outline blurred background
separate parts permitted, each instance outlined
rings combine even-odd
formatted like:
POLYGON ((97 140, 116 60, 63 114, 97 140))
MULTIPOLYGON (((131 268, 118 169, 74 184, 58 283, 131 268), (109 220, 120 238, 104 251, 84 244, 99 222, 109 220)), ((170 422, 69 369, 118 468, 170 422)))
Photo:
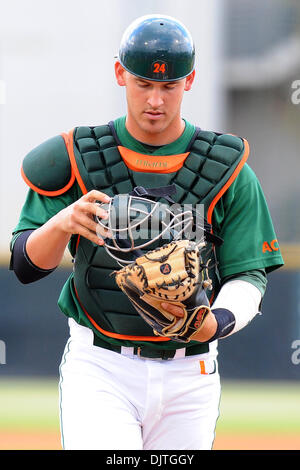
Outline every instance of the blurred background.
POLYGON ((204 129, 237 134, 249 140, 251 152, 248 163, 255 171, 263 187, 284 257, 285 267, 269 276, 269 284, 263 307, 263 314, 255 319, 249 327, 219 345, 221 375, 223 379, 223 395, 217 433, 216 448, 283 448, 300 449, 300 219, 299 215, 300 189, 300 5, 298 0, 150 0, 143 2, 136 0, 9 0, 0 0, 0 274, 0 449, 59 448, 57 393, 58 368, 68 334, 66 320, 57 308, 58 294, 71 269, 71 264, 67 256, 63 265, 49 277, 30 286, 21 286, 9 269, 9 242, 28 189, 19 174, 22 160, 28 151, 46 139, 79 125, 99 125, 126 113, 124 91, 116 85, 113 68, 114 60, 123 31, 136 17, 151 13, 162 13, 177 17, 190 29, 196 44, 196 81, 191 92, 186 94, 183 108, 184 116, 204 129))

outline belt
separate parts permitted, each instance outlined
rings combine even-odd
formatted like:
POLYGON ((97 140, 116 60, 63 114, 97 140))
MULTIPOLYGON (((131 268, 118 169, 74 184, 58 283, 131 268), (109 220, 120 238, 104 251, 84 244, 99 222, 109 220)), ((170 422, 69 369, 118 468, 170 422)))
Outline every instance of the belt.
MULTIPOLYGON (((162 349, 157 349, 146 346, 135 346, 131 348, 133 354, 143 358, 162 360, 166 360, 173 359, 179 350, 177 349, 170 350, 162 349)), ((94 334, 94 338, 93 345, 116 352, 122 355, 122 350, 124 349, 128 350, 128 348, 124 348, 121 346, 108 343, 104 341, 94 334)), ((205 343, 199 343, 185 348, 185 352, 184 356, 190 356, 205 353, 209 351, 209 345, 205 343)))

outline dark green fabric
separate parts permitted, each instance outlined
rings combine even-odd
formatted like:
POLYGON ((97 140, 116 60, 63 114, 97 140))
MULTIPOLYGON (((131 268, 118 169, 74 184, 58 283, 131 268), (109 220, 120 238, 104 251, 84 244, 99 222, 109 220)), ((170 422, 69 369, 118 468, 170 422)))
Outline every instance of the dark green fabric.
MULTIPOLYGON (((130 170, 124 162, 117 148, 109 126, 75 128, 74 135, 75 158, 83 180, 88 190, 97 187, 110 196, 120 193, 130 193, 135 186, 155 187, 175 184, 177 192, 172 198, 176 203, 194 205, 200 202, 204 205, 204 212, 205 216, 211 202, 230 177, 243 156, 244 146, 242 139, 232 136, 200 131, 191 147, 189 156, 182 168, 175 172, 169 173, 153 173, 130 170)), ((81 237, 75 259, 74 282, 80 302, 99 327, 111 333, 116 332, 121 335, 146 336, 153 336, 152 329, 143 321, 127 298, 119 289, 111 273, 120 267, 107 253, 104 248, 94 245, 85 239, 81 237)), ((208 294, 212 297, 217 295, 219 289, 218 280, 214 268, 209 273, 213 281, 214 289, 208 294)), ((189 138, 185 143, 185 152, 194 133, 189 126, 185 133, 189 138)), ((174 151, 174 144, 168 148, 168 152, 174 151)), ((123 133, 127 132, 124 125, 123 133)))
POLYGON ((148 145, 141 142, 135 139, 128 131, 126 127, 126 116, 122 116, 114 121, 114 126, 118 137, 120 141, 123 146, 142 154, 146 154, 150 153, 153 155, 159 156, 180 154, 185 152, 187 148, 188 144, 191 140, 194 134, 196 127, 189 122, 183 119, 185 126, 183 134, 175 141, 165 145, 157 147, 154 152, 152 147, 149 153, 148 145))
MULTIPOLYGON (((87 189, 100 188, 104 192, 111 196, 115 194, 129 193, 134 186, 141 186, 154 187, 175 184, 177 192, 175 201, 181 204, 196 204, 200 202, 205 205, 206 210, 212 200, 228 179, 238 164, 243 154, 244 148, 243 140, 237 137, 229 135, 221 135, 211 132, 200 131, 190 150, 189 156, 180 170, 172 173, 152 173, 130 170, 125 164, 117 148, 108 126, 101 126, 93 128, 83 127, 74 130, 74 143, 76 160, 80 172, 87 189)), ((185 147, 180 153, 184 153, 192 135, 190 125, 182 137, 185 147)), ((175 149, 174 143, 163 147, 157 152, 160 156, 165 148, 165 155, 172 155, 175 149)))
POLYGON ((267 277, 265 269, 255 269, 257 270, 246 271, 239 274, 235 274, 231 276, 226 277, 222 280, 222 284, 224 284, 229 281, 234 279, 235 280, 240 279, 238 280, 243 280, 252 284, 261 292, 262 298, 264 295, 266 290, 267 284, 267 277))
MULTIPOLYGON (((153 348, 152 345, 150 347, 146 344, 141 347, 134 346, 134 354, 138 354, 142 357, 153 358, 161 358, 166 360, 174 357, 176 350, 174 349, 167 349, 160 346, 157 348, 153 348)), ((186 356, 201 354, 208 352, 208 343, 198 343, 186 348, 186 356)), ((95 335, 93 343, 96 346, 103 347, 119 353, 121 352, 121 346, 116 345, 107 342, 95 335)), ((185 343, 182 347, 186 347, 185 343)))
MULTIPOLYGON (((273 240, 276 236, 263 194, 258 181, 247 162, 234 182, 218 202, 213 213, 213 229, 225 239, 222 248, 217 250, 218 267, 222 284, 225 280, 242 277, 246 281, 251 282, 264 292, 266 279, 256 270, 268 271, 280 267, 283 263, 280 250, 271 252, 262 252, 262 241, 273 240)), ((39 228, 53 216, 83 195, 76 181, 70 189, 58 197, 48 197, 40 195, 30 189, 20 215, 19 221, 13 232, 11 248, 16 237, 24 230, 39 228)), ((197 156, 191 153, 185 163, 185 169, 189 171, 182 177, 175 173, 173 180, 177 187, 177 193, 180 201, 184 201, 187 196, 195 203, 200 202, 192 191, 188 193, 189 184, 199 185, 203 193, 214 187, 214 182, 208 180, 204 177, 200 180, 197 175, 210 157, 211 142, 215 133, 205 132, 202 139, 194 143, 199 151, 197 156), (190 176, 196 179, 189 181, 190 176)), ((73 279, 75 274, 71 273, 63 287, 58 301, 61 311, 68 317, 74 318, 79 324, 91 328, 97 337, 112 344, 128 346, 150 344, 142 341, 125 341, 118 338, 110 338, 101 333, 88 319, 75 294, 73 279)), ((186 149, 190 137, 196 128, 186 121, 186 129, 183 135, 174 143, 169 146, 163 146, 160 151, 166 152, 166 155, 181 153, 186 149)), ((132 137, 126 141, 128 132, 125 128, 125 118, 121 118, 115 121, 115 126, 122 145, 136 151, 135 145, 140 145, 132 137)), ((99 273, 104 289, 107 289, 107 279, 103 272, 111 268, 110 260, 102 258, 103 265, 101 269, 96 262, 96 270, 89 273, 91 283, 99 273)), ((90 149, 94 154, 85 151, 86 167, 93 169, 94 164, 99 165, 98 159, 104 157, 99 155, 99 149, 96 145, 96 150, 90 149)), ((150 186, 154 175, 143 173, 139 177, 129 172, 132 178, 136 177, 135 181, 142 181, 146 186, 150 186)), ((179 346, 171 341, 162 343, 151 343, 151 349, 171 349, 179 346)), ((77 129, 78 138, 85 137, 91 128, 81 127, 77 129)), ((77 237, 73 236, 69 245, 70 252, 74 257, 77 237)), ((107 127, 97 126, 98 138, 101 128, 103 137, 107 131, 107 127)), ((102 140, 102 144, 109 144, 110 138, 102 140)), ((169 180, 161 178, 160 182, 167 184, 169 180)), ((108 299, 112 297, 112 291, 108 292, 108 299)), ((147 148, 143 147, 143 153, 147 154, 147 148)), ((219 153, 219 159, 223 158, 223 152, 219 153)), ((40 148, 44 151, 46 147, 41 144, 40 148)), ((95 139, 89 142, 94 145, 95 139)), ((90 247, 92 256, 94 250, 90 247)), ((188 347, 194 346, 192 342, 188 347)), ((40 156, 43 159, 43 151, 40 156)), ((100 185, 99 189, 104 190, 100 185)))
POLYGON ((65 143, 62 136, 55 136, 35 148, 27 154, 23 161, 23 171, 30 182, 36 187, 42 190, 51 191, 57 191, 62 189, 69 183, 71 176, 71 167, 69 158, 65 143))
POLYGON ((283 265, 283 260, 279 249, 265 252, 262 247, 266 241, 270 243, 276 236, 265 197, 260 184, 252 169, 246 164, 239 176, 232 184, 230 188, 224 195, 219 202, 217 207, 213 214, 213 226, 221 238, 226 238, 226 242, 221 246, 216 248, 217 257, 219 261, 219 268, 220 276, 223 278, 247 271, 259 269, 264 269, 267 274, 283 265))

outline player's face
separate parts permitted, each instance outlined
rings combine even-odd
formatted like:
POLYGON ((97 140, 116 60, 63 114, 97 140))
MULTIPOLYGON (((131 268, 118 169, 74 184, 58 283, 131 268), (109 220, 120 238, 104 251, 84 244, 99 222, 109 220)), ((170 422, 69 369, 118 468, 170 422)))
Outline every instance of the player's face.
POLYGON ((171 142, 180 136, 183 130, 184 126, 181 116, 181 105, 184 92, 190 90, 194 77, 194 73, 184 79, 173 82, 158 82, 142 79, 127 72, 120 64, 116 66, 116 74, 119 85, 126 86, 127 109, 128 108, 126 125, 130 133, 137 139, 147 143, 160 144, 165 144, 171 142))

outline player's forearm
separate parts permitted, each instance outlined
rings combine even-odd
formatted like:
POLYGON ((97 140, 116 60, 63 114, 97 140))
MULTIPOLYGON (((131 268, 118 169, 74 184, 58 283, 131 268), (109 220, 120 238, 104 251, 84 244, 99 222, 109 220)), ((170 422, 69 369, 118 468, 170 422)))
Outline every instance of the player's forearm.
POLYGON ((257 287, 250 283, 239 279, 229 281, 223 285, 215 301, 212 306, 212 311, 220 311, 222 316, 222 311, 231 313, 231 316, 234 321, 233 324, 228 314, 223 322, 222 320, 223 333, 218 337, 225 337, 233 334, 239 331, 249 324, 258 313, 262 297, 260 290, 257 287), (230 330, 226 329, 226 322, 230 322, 230 330))
POLYGON ((31 234, 27 241, 26 250, 29 258, 35 265, 43 269, 53 269, 60 263, 70 238, 74 233, 83 236, 92 242, 97 244, 102 245, 103 241, 97 233, 97 224, 94 219, 95 216, 106 218, 108 213, 99 207, 98 202, 109 202, 109 197, 103 193, 96 190, 92 190, 81 198, 60 211, 41 227, 31 234))
POLYGON ((97 190, 92 190, 69 206, 64 208, 39 228, 35 230, 27 230, 21 233, 14 242, 12 249, 12 255, 10 265, 10 269, 14 271, 18 278, 23 283, 30 283, 40 279, 51 272, 59 265, 61 261, 68 243, 73 234, 77 234, 86 238, 92 242, 99 245, 103 245, 103 240, 97 232, 97 222, 94 220, 96 215, 101 218, 107 218, 107 213, 104 209, 99 207, 99 202, 103 202, 108 203, 110 199, 107 195, 97 190))
POLYGON ((26 243, 26 251, 29 258, 33 264, 42 269, 48 270, 53 269, 60 264, 71 236, 72 235, 63 231, 60 226, 58 217, 55 216, 42 226, 31 233, 26 243))

